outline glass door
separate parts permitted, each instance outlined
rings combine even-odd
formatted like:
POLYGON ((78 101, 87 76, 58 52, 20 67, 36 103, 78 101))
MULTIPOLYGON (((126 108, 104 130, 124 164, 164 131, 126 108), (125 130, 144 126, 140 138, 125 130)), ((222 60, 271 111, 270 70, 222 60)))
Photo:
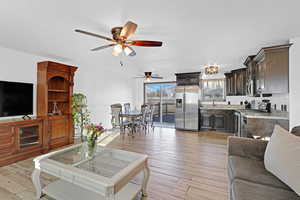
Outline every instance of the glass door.
POLYGON ((174 82, 164 82, 160 83, 145 83, 144 86, 144 101, 146 104, 150 104, 154 105, 154 119, 153 117, 154 122, 167 124, 174 125, 175 119, 175 89, 176 83, 174 82))
POLYGON ((176 100, 175 95, 175 88, 176 84, 174 83, 164 83, 166 84, 161 84, 161 101, 162 111, 161 115, 162 123, 173 124, 175 123, 175 112, 176 108, 175 104, 176 100))

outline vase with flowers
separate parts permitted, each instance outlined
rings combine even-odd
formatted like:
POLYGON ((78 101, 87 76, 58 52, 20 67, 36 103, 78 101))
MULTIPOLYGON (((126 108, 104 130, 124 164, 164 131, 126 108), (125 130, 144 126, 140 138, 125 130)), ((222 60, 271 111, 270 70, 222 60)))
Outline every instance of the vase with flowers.
POLYGON ((96 143, 99 136, 103 133, 105 129, 104 128, 100 123, 99 125, 93 124, 89 124, 85 126, 85 132, 84 130, 83 135, 85 139, 85 143, 87 146, 88 152, 88 156, 93 156, 95 151, 96 143))

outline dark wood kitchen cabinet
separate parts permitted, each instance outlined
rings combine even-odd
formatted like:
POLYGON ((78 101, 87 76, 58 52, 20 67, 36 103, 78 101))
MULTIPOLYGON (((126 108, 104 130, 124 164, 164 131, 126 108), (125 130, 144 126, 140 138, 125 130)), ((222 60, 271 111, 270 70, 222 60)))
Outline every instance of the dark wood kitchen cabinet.
POLYGON ((231 96, 235 95, 235 80, 233 74, 234 73, 229 72, 231 73, 227 73, 223 74, 225 75, 226 93, 226 96, 231 96))
POLYGON ((248 69, 244 68, 240 68, 242 69, 233 70, 232 73, 234 77, 234 81, 235 83, 234 88, 235 86, 234 91, 236 92, 233 94, 237 96, 246 95, 246 73, 247 75, 246 70, 248 69))
POLYGON ((212 124, 211 115, 212 117, 211 113, 206 110, 201 110, 200 112, 201 116, 200 119, 201 129, 211 129, 213 128, 212 124))
POLYGON ((283 93, 288 93, 289 91, 289 51, 290 44, 286 44, 288 45, 283 45, 270 47, 262 48, 259 52, 255 57, 254 60, 256 63, 256 67, 257 71, 256 76, 257 76, 256 83, 256 93, 270 94, 283 93))
POLYGON ((242 69, 233 70, 229 73, 225 73, 226 92, 226 95, 229 96, 237 96, 246 95, 246 87, 247 73, 247 69, 245 68, 240 68, 242 69))
POLYGON ((201 72, 192 72, 188 73, 177 73, 175 74, 176 78, 176 85, 178 86, 195 85, 199 85, 201 77, 201 72))
POLYGON ((251 55, 253 56, 248 56, 244 63, 244 64, 246 67, 246 95, 250 96, 254 96, 256 95, 257 87, 257 83, 256 85, 257 79, 257 74, 258 76, 257 70, 258 72, 256 63, 254 60, 255 55, 251 55))
POLYGON ((214 130, 226 132, 233 132, 234 130, 234 112, 231 110, 211 109, 201 109, 200 114, 201 114, 200 121, 200 125, 202 130, 214 130))

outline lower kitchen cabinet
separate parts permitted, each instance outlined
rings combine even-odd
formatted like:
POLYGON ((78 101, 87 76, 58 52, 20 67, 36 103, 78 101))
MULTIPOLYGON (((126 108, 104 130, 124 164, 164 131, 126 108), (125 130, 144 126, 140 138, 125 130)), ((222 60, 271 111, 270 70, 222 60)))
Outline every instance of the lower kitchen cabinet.
POLYGON ((234 132, 234 112, 231 110, 208 109, 201 109, 200 114, 200 122, 201 130, 215 130, 227 132, 234 132))
POLYGON ((200 118, 200 122, 201 120, 200 125, 201 129, 211 129, 212 127, 212 122, 211 115, 203 110, 201 110, 200 113, 201 117, 200 118))

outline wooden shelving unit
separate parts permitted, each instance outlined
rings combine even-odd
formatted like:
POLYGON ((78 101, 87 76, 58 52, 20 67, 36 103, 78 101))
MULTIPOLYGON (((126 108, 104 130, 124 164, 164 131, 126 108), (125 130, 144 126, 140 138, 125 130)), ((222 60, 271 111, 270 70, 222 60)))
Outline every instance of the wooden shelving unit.
POLYGON ((48 89, 48 92, 61 93, 68 93, 68 90, 52 89, 48 89))
POLYGON ((37 97, 37 110, 38 116, 46 118, 46 130, 48 133, 48 137, 49 149, 54 148, 69 144, 74 142, 73 136, 74 135, 71 111, 71 99, 73 92, 73 82, 74 74, 77 69, 77 67, 67 65, 48 61, 38 63, 38 74, 37 97))

